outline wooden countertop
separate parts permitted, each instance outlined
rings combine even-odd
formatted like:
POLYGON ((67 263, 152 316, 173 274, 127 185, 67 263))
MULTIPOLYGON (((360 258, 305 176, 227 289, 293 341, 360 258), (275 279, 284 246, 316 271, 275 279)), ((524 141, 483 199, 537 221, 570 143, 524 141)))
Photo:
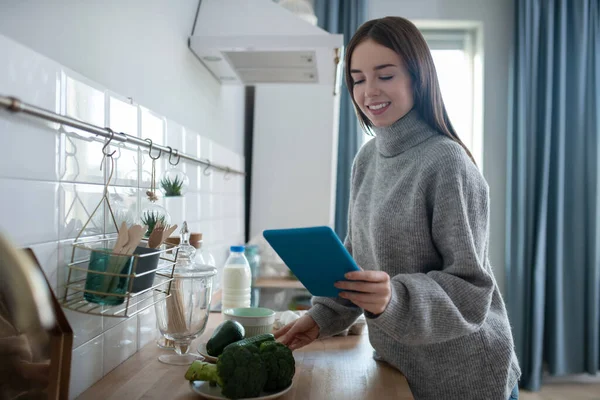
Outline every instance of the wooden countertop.
MULTIPOLYGON (((405 378, 399 371, 383 363, 375 362, 372 357, 372 350, 366 331, 359 336, 336 337, 315 341, 310 345, 294 352, 296 363, 296 372, 292 389, 279 399, 283 400, 322 400, 353 399, 358 400, 413 399, 405 378)), ((164 351, 151 342, 78 397, 81 400, 111 399, 118 400, 125 399, 166 400, 203 399, 189 388, 189 383, 183 378, 187 367, 173 366, 160 363, 157 358, 164 351)), ((223 320, 220 313, 211 313, 207 328, 203 335, 194 341, 192 348, 194 352, 200 342, 207 340, 216 326, 223 320)))
POLYGON ((281 277, 259 277, 254 284, 254 288, 265 288, 288 289, 305 289, 304 285, 300 281, 296 279, 287 278, 281 277))

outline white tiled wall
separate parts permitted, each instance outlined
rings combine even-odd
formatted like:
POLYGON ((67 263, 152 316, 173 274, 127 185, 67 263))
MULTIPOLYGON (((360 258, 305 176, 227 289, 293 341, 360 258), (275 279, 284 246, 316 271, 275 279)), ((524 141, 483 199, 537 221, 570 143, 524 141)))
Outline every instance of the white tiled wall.
MULTIPOLYGON (((65 275, 65 266, 71 257, 71 244, 100 200, 108 174, 106 168, 100 169, 103 144, 85 132, 0 111, 0 147, 3 151, 0 160, 0 231, 20 246, 32 247, 55 290, 59 291, 65 275)), ((119 95, 0 35, 0 95, 15 95, 26 102, 101 126, 106 126, 177 149, 239 170, 243 169, 243 157, 164 116, 138 105, 119 95)), ((228 245, 243 242, 244 204, 243 177, 238 175, 225 179, 224 174, 213 170, 209 175, 204 174, 204 166, 182 160, 177 167, 184 171, 190 179, 189 191, 181 198, 163 198, 158 202, 168 209, 173 224, 187 221, 192 231, 203 233, 205 246, 214 254, 218 267, 223 265, 228 245)), ((75 333, 71 382, 71 398, 75 397, 141 348, 157 338, 156 321, 152 307, 126 320, 65 311, 75 333)), ((146 151, 130 146, 120 146, 115 154, 116 165, 110 187, 110 199, 113 209, 128 213, 134 220, 147 203, 144 193, 150 186, 151 161, 146 151)), ((85 230, 85 236, 114 232, 114 228, 100 213, 85 230)), ((170 166, 166 154, 156 162, 157 177, 170 166)))

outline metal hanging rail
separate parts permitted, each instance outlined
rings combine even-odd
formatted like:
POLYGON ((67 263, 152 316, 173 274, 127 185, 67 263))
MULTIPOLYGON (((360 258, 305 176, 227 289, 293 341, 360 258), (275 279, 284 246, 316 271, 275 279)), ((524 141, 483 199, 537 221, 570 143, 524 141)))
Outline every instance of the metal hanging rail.
POLYGON ((0 95, 0 107, 5 108, 10 111, 16 113, 22 113, 49 121, 65 125, 86 131, 93 134, 101 136, 110 140, 115 140, 121 142, 131 143, 149 150, 156 149, 169 153, 169 160, 173 155, 179 161, 180 158, 206 165, 205 174, 209 168, 223 171, 227 174, 234 174, 245 175, 244 172, 233 169, 229 167, 216 164, 207 159, 200 159, 184 153, 179 153, 177 149, 152 143, 151 141, 129 135, 122 132, 115 132, 108 128, 104 128, 91 124, 66 116, 61 115, 45 109, 20 101, 18 98, 0 95))

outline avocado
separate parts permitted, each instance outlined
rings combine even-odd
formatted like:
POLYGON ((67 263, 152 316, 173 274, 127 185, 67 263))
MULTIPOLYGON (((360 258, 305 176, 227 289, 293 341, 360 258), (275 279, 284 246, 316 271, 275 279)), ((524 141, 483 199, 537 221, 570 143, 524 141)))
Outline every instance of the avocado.
POLYGON ((211 356, 216 357, 221 354, 226 346, 237 341, 244 339, 245 333, 244 327, 239 322, 231 320, 226 320, 217 326, 207 343, 206 346, 207 353, 211 356))

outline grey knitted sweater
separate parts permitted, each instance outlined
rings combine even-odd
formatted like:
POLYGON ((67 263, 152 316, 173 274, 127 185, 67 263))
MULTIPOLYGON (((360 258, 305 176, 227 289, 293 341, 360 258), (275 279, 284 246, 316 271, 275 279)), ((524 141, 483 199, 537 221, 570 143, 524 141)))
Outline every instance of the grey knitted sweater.
MULTIPOLYGON (((460 145, 430 128, 414 109, 390 127, 375 129, 376 137, 361 148, 353 164, 348 233, 345 244, 359 266, 366 270, 383 270, 391 276, 392 297, 387 309, 378 316, 366 312, 370 342, 375 350, 375 358, 392 364, 405 375, 416 400, 506 400, 520 377, 520 373, 505 307, 488 259, 489 219, 488 184, 460 145)), ((363 310, 342 299, 315 297, 309 313, 319 325, 321 338, 339 333, 351 325, 363 310)))

